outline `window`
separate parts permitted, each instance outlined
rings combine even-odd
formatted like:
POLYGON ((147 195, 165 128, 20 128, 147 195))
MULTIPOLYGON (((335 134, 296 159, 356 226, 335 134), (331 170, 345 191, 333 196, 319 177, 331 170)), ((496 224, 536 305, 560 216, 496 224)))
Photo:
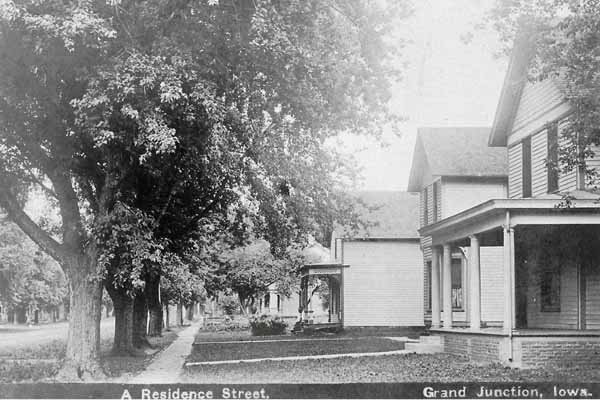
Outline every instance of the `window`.
POLYGON ((541 271, 541 312, 560 312, 560 269, 556 268, 549 268, 541 271))
POLYGON ((452 295, 452 305, 453 309, 463 309, 463 300, 462 277, 462 259, 453 259, 451 266, 452 295))
POLYGON ((522 141, 522 185, 523 185, 522 189, 523 197, 531 197, 532 193, 532 186, 531 155, 531 138, 529 137, 522 141))
POLYGON ((428 200, 428 192, 427 188, 424 188, 423 193, 423 218, 424 218, 423 222, 423 226, 429 225, 428 224, 429 219, 428 200))
POLYGON ((558 169, 558 123, 552 123, 547 130, 547 152, 548 156, 547 161, 547 193, 553 193, 558 191, 558 182, 559 178, 558 169))
POLYGON ((432 212, 433 222, 436 222, 438 219, 438 204, 437 204, 439 193, 439 187, 438 182, 434 182, 432 186, 432 195, 433 199, 432 212))

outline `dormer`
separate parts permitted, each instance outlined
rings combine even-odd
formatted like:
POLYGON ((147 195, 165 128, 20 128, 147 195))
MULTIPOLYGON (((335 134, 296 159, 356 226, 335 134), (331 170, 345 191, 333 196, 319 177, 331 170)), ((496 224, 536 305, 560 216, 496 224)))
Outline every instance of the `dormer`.
POLYGON ((483 127, 430 127, 418 129, 408 187, 408 191, 419 192, 421 196, 420 207, 421 227, 441 220, 490 199, 507 198, 507 158, 505 149, 489 147, 487 142, 491 128, 483 127))

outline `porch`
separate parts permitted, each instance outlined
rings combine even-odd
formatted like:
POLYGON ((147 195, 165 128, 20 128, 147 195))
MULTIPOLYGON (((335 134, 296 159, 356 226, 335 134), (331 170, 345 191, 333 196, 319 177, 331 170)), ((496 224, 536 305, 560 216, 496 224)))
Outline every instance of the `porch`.
POLYGON ((569 208, 556 207, 560 199, 509 199, 490 201, 421 229, 421 235, 432 237, 433 249, 431 281, 431 331, 443 338, 445 352, 465 354, 475 361, 501 361, 518 367, 528 367, 550 362, 584 362, 600 365, 600 251, 600 209, 595 200, 578 200, 569 208), (456 321, 453 310, 451 256, 455 248, 461 248, 466 256, 466 278, 465 321, 456 321), (482 318, 481 307, 486 288, 501 287, 501 321, 488 321, 482 318), (483 246, 498 249, 502 255, 496 282, 481 279, 482 264, 481 250, 483 246))
POLYGON ((299 299, 299 318, 300 326, 305 328, 308 327, 312 330, 340 330, 343 326, 343 269, 348 267, 348 265, 333 263, 322 263, 318 264, 305 264, 301 270, 301 289, 299 299), (323 310, 319 310, 313 305, 317 302, 313 300, 317 296, 324 297, 318 303, 322 304, 325 299, 323 310), (325 314, 318 312, 326 310, 325 314))

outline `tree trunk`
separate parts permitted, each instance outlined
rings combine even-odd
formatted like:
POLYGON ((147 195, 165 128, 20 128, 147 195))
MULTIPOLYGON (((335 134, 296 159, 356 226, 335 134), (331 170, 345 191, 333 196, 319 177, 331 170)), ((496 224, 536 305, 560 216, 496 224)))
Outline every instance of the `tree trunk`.
POLYGON ((194 313, 195 303, 191 303, 187 308, 187 318, 189 321, 193 321, 194 315, 194 313))
POLYGON ((16 320, 18 324, 24 324, 28 321, 27 320, 26 308, 24 307, 17 309, 16 320))
POLYGON ((146 279, 146 287, 145 289, 147 302, 149 313, 148 336, 161 336, 162 332, 163 320, 162 305, 160 301, 160 276, 158 276, 146 279))
POLYGON ((125 290, 118 290, 109 286, 113 285, 109 283, 106 286, 108 292, 113 302, 115 321, 115 326, 113 346, 113 354, 134 354, 133 337, 133 299, 127 294, 125 290))
POLYGON ((146 346, 151 346, 147 339, 148 309, 144 292, 140 291, 136 295, 134 299, 133 312, 133 343, 134 347, 138 348, 146 346))
POLYGON ((238 298, 241 310, 244 316, 248 316, 247 303, 246 299, 244 299, 242 295, 238 293, 238 298))
POLYGON ((183 307, 181 303, 178 303, 177 306, 177 311, 176 316, 177 322, 177 326, 182 326, 183 324, 183 307))
POLYGON ((69 270, 70 302, 70 317, 65 361, 59 373, 59 379, 72 379, 76 377, 84 379, 103 377, 104 373, 99 365, 100 347, 100 329, 102 294, 102 281, 96 270, 96 257, 78 257, 77 261, 72 261, 69 270))
POLYGON ((170 321, 169 304, 167 303, 165 303, 165 330, 169 331, 170 329, 170 321))

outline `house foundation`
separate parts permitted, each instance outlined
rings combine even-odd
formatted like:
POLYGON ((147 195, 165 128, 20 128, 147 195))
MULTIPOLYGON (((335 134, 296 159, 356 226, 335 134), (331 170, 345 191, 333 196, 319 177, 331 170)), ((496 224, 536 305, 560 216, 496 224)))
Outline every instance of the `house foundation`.
POLYGON ((445 353, 466 357, 470 362, 485 363, 501 362, 512 367, 523 368, 535 368, 549 365, 595 367, 600 367, 600 331, 553 331, 549 332, 532 330, 528 331, 515 331, 512 336, 508 336, 496 329, 491 329, 487 331, 474 332, 467 329, 437 330, 433 329, 430 333, 440 335, 445 353))

